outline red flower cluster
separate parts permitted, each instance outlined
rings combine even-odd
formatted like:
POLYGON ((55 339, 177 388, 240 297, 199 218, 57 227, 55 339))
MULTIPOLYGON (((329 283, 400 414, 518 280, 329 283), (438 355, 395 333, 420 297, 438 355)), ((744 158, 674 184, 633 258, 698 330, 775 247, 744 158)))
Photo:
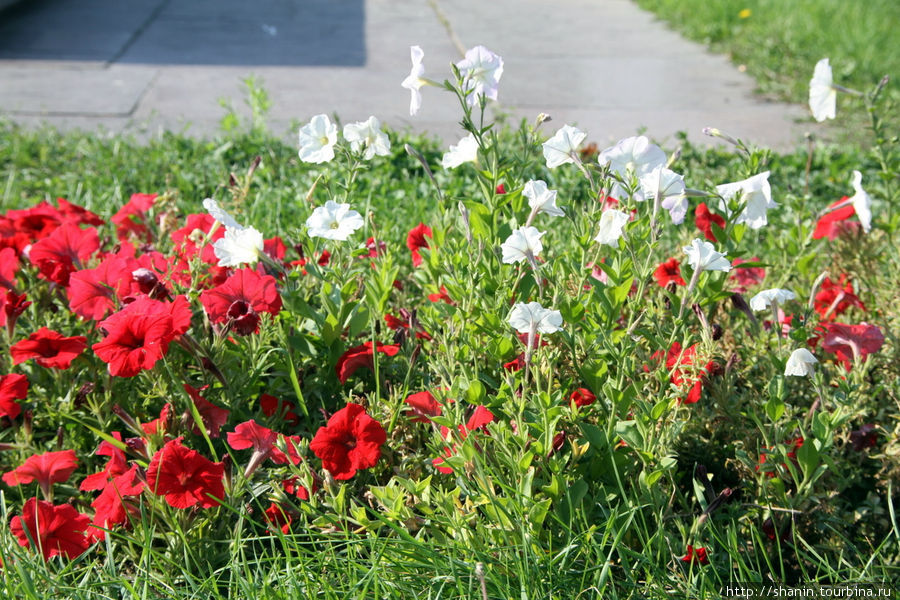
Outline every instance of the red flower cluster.
POLYGON ((404 402, 412 408, 406 411, 406 415, 414 422, 429 423, 432 417, 439 416, 443 413, 441 406, 429 391, 424 391, 409 395, 404 402))
POLYGON ((855 358, 865 361, 868 355, 880 350, 884 343, 885 339, 880 329, 876 326, 865 323, 854 325, 833 322, 835 323, 825 323, 821 326, 824 330, 823 350, 835 355, 838 361, 843 363, 847 371, 851 369, 855 358))
POLYGON ((25 375, 19 374, 9 374, 0 376, 0 417, 7 417, 14 420, 21 412, 21 406, 16 400, 26 399, 29 386, 29 382, 25 375))
POLYGON ((386 432, 380 423, 366 413, 364 406, 350 403, 330 417, 326 426, 319 428, 309 446, 316 456, 322 460, 323 466, 336 480, 346 480, 352 478, 358 470, 368 469, 376 465, 381 455, 381 446, 386 442, 386 432))
POLYGON ((682 286, 687 285, 680 272, 680 265, 678 259, 674 258, 668 260, 659 264, 654 272, 654 278, 658 285, 662 287, 667 287, 671 284, 682 286))
POLYGON ((70 504, 57 505, 31 497, 26 502, 21 516, 15 516, 10 523, 11 530, 20 546, 29 547, 32 539, 46 561, 58 554, 72 560, 82 554, 91 545, 86 533, 90 523, 90 518, 80 513, 70 504))

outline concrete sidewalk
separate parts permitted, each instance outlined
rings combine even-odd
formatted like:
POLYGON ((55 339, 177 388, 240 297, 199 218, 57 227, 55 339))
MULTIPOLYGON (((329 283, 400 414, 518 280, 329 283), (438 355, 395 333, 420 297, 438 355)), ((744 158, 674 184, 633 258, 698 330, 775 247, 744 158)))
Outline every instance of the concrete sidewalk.
POLYGON ((578 124, 600 147, 645 128, 648 135, 672 147, 674 133, 684 129, 694 141, 707 142, 700 129, 710 125, 752 142, 784 150, 797 146, 809 121, 804 107, 766 102, 753 95, 754 82, 727 61, 682 38, 627 0, 258 0, 27 0, 0 13, 0 113, 18 122, 128 132, 147 138, 165 129, 201 136, 215 136, 224 113, 218 100, 229 98, 240 113, 247 114, 241 80, 254 73, 273 101, 268 122, 273 132, 293 139, 292 121, 303 122, 316 113, 337 113, 345 123, 374 115, 394 128, 433 132, 449 142, 460 138, 460 110, 453 95, 436 88, 423 88, 423 108, 415 118, 408 115, 409 92, 399 86, 410 70, 409 45, 418 44, 425 50, 426 77, 441 80, 450 76, 449 63, 459 61, 461 50, 481 43, 505 59, 498 108, 517 119, 551 114, 548 135, 564 123, 578 124))

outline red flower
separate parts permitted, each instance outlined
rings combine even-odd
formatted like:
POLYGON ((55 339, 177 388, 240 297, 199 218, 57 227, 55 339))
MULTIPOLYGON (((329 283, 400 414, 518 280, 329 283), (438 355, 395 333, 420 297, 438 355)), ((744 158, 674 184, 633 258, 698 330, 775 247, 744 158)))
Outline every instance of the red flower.
POLYGON ((15 250, 7 247, 0 249, 0 287, 5 288, 10 291, 14 291, 16 282, 15 277, 19 268, 19 261, 15 250))
MULTIPOLYGON (((802 436, 798 436, 785 442, 785 446, 791 448, 786 453, 787 458, 791 460, 795 464, 797 464, 796 454, 797 450, 803 446, 805 440, 802 436)), ((767 468, 764 466, 767 461, 767 456, 772 453, 772 448, 764 447, 760 457, 759 463, 756 467, 756 471, 760 471, 761 466, 770 479, 776 475, 774 466, 767 468)), ((787 468, 786 464, 782 462, 782 467, 787 468)))
POLYGON ((218 506, 224 495, 224 464, 212 462, 195 451, 183 446, 181 437, 166 443, 152 458, 147 471, 147 486, 154 494, 165 497, 166 502, 174 508, 185 509, 197 505, 204 508, 218 506))
POLYGON ((70 309, 76 314, 85 319, 94 320, 100 320, 115 310, 116 306, 115 298, 125 279, 130 276, 129 263, 126 259, 115 255, 106 257, 96 268, 77 271, 71 275, 67 291, 70 309))
POLYGON ((282 301, 277 289, 274 277, 267 275, 260 275, 252 269, 245 268, 236 271, 223 284, 201 293, 200 300, 213 323, 225 323, 230 330, 241 336, 259 332, 260 313, 278 314, 282 306, 282 301))
POLYGON ((381 455, 381 446, 386 440, 386 434, 381 424, 366 413, 364 407, 350 402, 346 407, 336 412, 329 420, 326 426, 319 428, 309 447, 323 462, 323 466, 336 480, 346 480, 352 478, 358 470, 371 468, 377 463, 381 455))
POLYGON ((202 262, 210 264, 217 264, 218 260, 215 256, 213 245, 214 242, 224 237, 225 231, 223 227, 218 227, 207 244, 202 247, 202 253, 199 249, 215 223, 215 219, 208 213, 201 214, 191 214, 187 216, 185 226, 172 232, 171 237, 177 255, 184 260, 189 260, 200 252, 202 262))
MULTIPOLYGON (((220 429, 224 426, 228 419, 230 411, 213 404, 200 395, 200 391, 187 384, 182 385, 196 407, 208 436, 212 438, 218 438, 220 435, 220 429)), ((199 435, 201 430, 195 425, 193 429, 193 433, 199 435)), ((192 413, 189 417, 189 421, 193 421, 192 413)))
POLYGON ((375 258, 385 253, 387 249, 387 245, 385 241, 381 240, 376 241, 373 237, 369 237, 366 241, 366 247, 369 252, 366 256, 370 258, 375 258))
POLYGON ((451 305, 455 305, 455 303, 450 297, 447 292, 447 289, 442 285, 440 289, 439 293, 432 293, 427 296, 429 301, 433 302, 437 302, 442 301, 451 305))
POLYGON ((839 208, 830 211, 825 214, 817 221, 815 229, 812 236, 813 239, 819 239, 826 238, 831 241, 838 237, 851 235, 861 228, 861 223, 854 221, 847 221, 851 216, 855 215, 855 210, 852 204, 849 202, 850 198, 845 196, 830 205, 829 208, 839 206, 839 208))
POLYGON ((85 533, 90 523, 89 517, 79 513, 73 506, 66 504, 56 506, 48 502, 29 497, 23 508, 23 514, 12 519, 10 527, 20 546, 29 547, 32 539, 46 560, 59 554, 69 559, 75 558, 88 549, 90 543, 85 533))
POLYGON ((263 512, 267 522, 281 530, 285 535, 289 532, 292 519, 290 515, 278 504, 271 502, 270 507, 263 512))
POLYGON ((498 183, 495 189, 495 193, 498 195, 502 195, 507 193, 507 192, 503 183, 498 183))
POLYGON ((14 420, 21 412, 21 406, 14 400, 26 398, 29 386, 29 382, 25 375, 19 374, 9 374, 0 376, 0 417, 8 417, 14 420))
MULTIPOLYGON (((110 479, 127 472, 127 465, 125 453, 120 449, 109 442, 104 440, 100 444, 95 452, 96 456, 106 456, 110 457, 106 465, 102 471, 95 473, 84 478, 78 488, 83 491, 88 491, 102 489, 106 486, 110 479)), ((121 433, 117 432, 112 432, 112 437, 118 441, 122 441, 121 433)))
POLYGON ((24 293, 20 295, 11 290, 6 292, 5 296, 0 301, 0 306, 2 306, 2 314, 0 314, 0 325, 5 324, 10 338, 13 336, 17 319, 32 302, 28 301, 24 293))
POLYGON ((287 423, 295 426, 300 424, 300 417, 290 409, 295 407, 293 403, 285 400, 280 400, 274 396, 267 394, 261 394, 259 399, 260 407, 264 415, 271 417, 277 415, 287 423))
POLYGON ((822 320, 832 320, 854 305, 864 311, 866 310, 861 300, 855 295, 852 283, 848 282, 846 274, 841 274, 839 282, 835 282, 827 277, 823 280, 821 289, 814 298, 814 309, 820 316, 822 320))
POLYGON ((96 510, 92 524, 87 533, 90 540, 99 540, 105 537, 105 531, 115 525, 124 525, 128 523, 129 516, 137 516, 141 510, 136 504, 126 502, 127 497, 138 496, 147 485, 138 475, 138 468, 136 464, 129 469, 115 477, 105 485, 101 493, 90 505, 96 510))
POLYGON ((699 203, 695 210, 695 225, 703 232, 706 239, 711 242, 718 242, 713 229, 713 223, 724 229, 726 224, 725 219, 721 216, 711 212, 706 203, 699 203))
POLYGON ((701 565, 705 565, 709 564, 706 548, 700 547, 694 548, 690 543, 687 547, 686 555, 680 559, 683 562, 691 564, 698 563, 701 565))
POLYGON ((686 286, 686 282, 682 277, 680 273, 680 267, 679 262, 675 257, 670 259, 658 265, 654 273, 654 278, 660 287, 666 287, 671 283, 682 286, 686 286))
POLYGON ((425 423, 430 422, 430 417, 439 416, 443 413, 440 405, 429 391, 424 391, 409 395, 405 401, 411 408, 406 411, 406 415, 414 422, 420 422, 425 423))
POLYGON ((296 436, 286 436, 259 425, 252 419, 236 426, 235 431, 227 434, 227 442, 233 449, 238 450, 253 448, 253 452, 244 473, 244 477, 249 477, 265 459, 270 458, 277 464, 285 464, 289 461, 296 465, 301 461, 296 449, 296 445, 299 440, 296 436), (289 453, 282 452, 276 445, 281 439, 289 453))
MULTIPOLYGON (((698 343, 683 350, 680 342, 674 342, 668 351, 666 357, 666 367, 670 372, 670 382, 683 390, 689 389, 687 396, 681 400, 686 404, 697 403, 701 397, 703 385, 708 375, 713 374, 718 371, 718 365, 713 361, 709 361, 701 369, 696 362, 698 343)), ((656 352, 653 357, 660 357, 662 352, 656 352)))
MULTIPOLYGON (((729 278, 739 283, 732 291, 743 294, 751 287, 762 283, 765 277, 765 269, 762 267, 748 267, 744 268, 733 268, 729 278)), ((757 257, 752 257, 748 259, 736 258, 732 261, 732 265, 736 267, 741 264, 749 262, 758 262, 761 260, 757 257)))
POLYGON ((77 467, 78 462, 74 450, 55 451, 29 457, 24 464, 13 470, 3 474, 2 479, 8 486, 16 486, 22 484, 28 484, 36 480, 45 496, 50 498, 50 491, 52 484, 66 481, 77 467))
POLYGON ((421 264, 423 259, 419 253, 419 249, 424 248, 428 248, 429 244, 426 238, 432 238, 432 230, 423 223, 421 223, 409 231, 407 238, 407 246, 411 251, 413 264, 416 268, 421 264))
POLYGON ((110 220, 117 226, 117 236, 119 240, 126 240, 130 234, 147 242, 151 241, 152 237, 146 223, 146 214, 154 204, 158 194, 133 194, 125 205, 121 207, 110 220))
POLYGON ((99 226, 105 224, 104 220, 94 213, 80 206, 73 204, 62 198, 57 198, 58 211, 66 222, 73 222, 79 224, 99 226))
MULTIPOLYGON (((388 313, 384 318, 386 324, 391 330, 408 329, 411 327, 410 318, 405 316, 404 315, 405 311, 401 309, 401 314, 406 320, 396 317, 388 313)), ((417 323, 417 330, 415 334, 416 339, 423 339, 428 340, 432 339, 430 335, 421 329, 421 324, 417 323)))
POLYGON ((141 423, 140 427, 147 436, 163 435, 171 428, 171 420, 173 407, 170 403, 166 403, 161 410, 158 418, 145 423, 141 423))
POLYGON ((48 368, 68 369, 72 361, 83 352, 86 347, 86 337, 82 336, 66 337, 55 331, 43 327, 36 332, 30 335, 27 340, 22 340, 10 347, 10 352, 15 365, 35 357, 38 365, 48 368))
POLYGON ((838 360, 843 362, 846 369, 850 370, 855 357, 864 361, 869 354, 876 352, 881 348, 884 342, 884 336, 880 329, 876 326, 863 323, 856 325, 851 325, 840 323, 825 323, 821 325, 825 331, 823 343, 823 349, 827 352, 834 354, 838 360))
POLYGON ((94 228, 82 230, 75 224, 65 224, 52 232, 51 234, 32 245, 28 253, 29 260, 39 268, 42 277, 63 287, 68 287, 70 274, 99 249, 99 236, 94 228))
MULTIPOLYGON (((363 344, 349 349, 340 357, 335 367, 337 376, 342 384, 359 368, 364 367, 370 369, 374 369, 374 354, 372 341, 368 341, 363 344)), ((388 356, 395 356, 401 348, 397 345, 388 345, 381 342, 377 342, 376 348, 378 352, 382 352, 388 356)))
MULTIPOLYGON (((472 415, 465 425, 458 425, 457 430, 460 441, 464 441, 470 432, 484 428, 494 420, 494 416, 484 405, 479 405, 475 409, 472 415)), ((444 474, 449 474, 453 472, 452 468, 447 466, 441 466, 445 464, 444 457, 452 457, 456 449, 455 445, 452 447, 445 447, 444 452, 444 456, 433 459, 433 466, 440 472, 444 474)), ((449 427, 441 426, 441 434, 444 440, 450 440, 452 436, 449 427)))
POLYGON ((579 388, 570 394, 570 402, 573 403, 578 407, 583 407, 588 406, 594 403, 597 397, 587 388, 579 388))

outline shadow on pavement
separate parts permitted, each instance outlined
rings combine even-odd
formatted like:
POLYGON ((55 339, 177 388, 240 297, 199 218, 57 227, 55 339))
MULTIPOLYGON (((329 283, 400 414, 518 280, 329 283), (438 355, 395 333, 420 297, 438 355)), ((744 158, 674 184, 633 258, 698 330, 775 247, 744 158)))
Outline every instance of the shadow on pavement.
POLYGON ((366 61, 364 0, 24 0, 0 13, 0 60, 20 59, 62 61, 95 61, 129 63, 191 65, 328 66, 364 66, 366 61))

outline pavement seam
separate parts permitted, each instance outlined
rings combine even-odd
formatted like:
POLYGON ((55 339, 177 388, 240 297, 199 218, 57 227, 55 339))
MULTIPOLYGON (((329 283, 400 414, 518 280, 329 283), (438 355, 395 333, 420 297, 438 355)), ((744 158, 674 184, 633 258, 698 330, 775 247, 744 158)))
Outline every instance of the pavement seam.
POLYGON ((465 56, 466 48, 457 35, 452 26, 449 19, 439 6, 436 0, 428 0, 428 4, 433 10, 438 20, 445 29, 452 42, 461 56, 465 56))
POLYGON ((135 31, 123 45, 106 63, 107 67, 114 63, 118 62, 133 45, 165 8, 170 4, 171 0, 164 0, 154 9, 148 17, 135 31))

